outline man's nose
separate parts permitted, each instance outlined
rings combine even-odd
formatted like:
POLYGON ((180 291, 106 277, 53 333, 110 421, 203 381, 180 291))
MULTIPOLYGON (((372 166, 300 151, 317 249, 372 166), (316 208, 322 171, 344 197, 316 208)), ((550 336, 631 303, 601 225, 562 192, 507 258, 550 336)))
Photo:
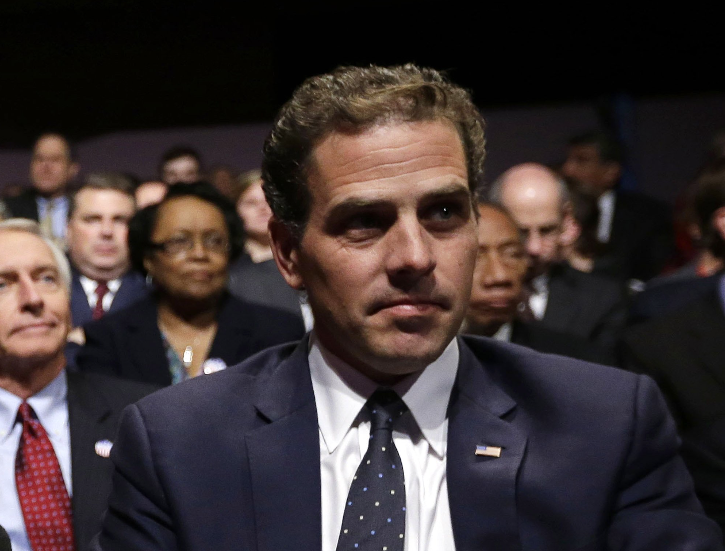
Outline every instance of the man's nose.
POLYGON ((525 244, 526 252, 530 257, 537 258, 541 255, 543 247, 543 242, 541 237, 538 232, 530 232, 526 239, 525 244))
POLYGON ((36 282, 28 276, 22 276, 18 283, 20 305, 22 309, 26 309, 35 310, 42 307, 43 303, 42 295, 39 293, 36 282))
POLYGON ((104 220, 102 221, 101 222, 101 230, 102 234, 108 236, 113 234, 113 224, 114 224, 112 220, 104 220))
POLYGON ((424 275, 432 271, 435 266, 436 262, 432 247, 432 238, 416 218, 415 220, 399 220, 390 230, 388 270, 392 273, 397 274, 424 275))
POLYGON ((494 286, 509 285, 512 283, 511 270, 508 269, 500 254, 494 253, 489 255, 484 259, 479 260, 483 263, 483 274, 482 282, 487 286, 494 286))

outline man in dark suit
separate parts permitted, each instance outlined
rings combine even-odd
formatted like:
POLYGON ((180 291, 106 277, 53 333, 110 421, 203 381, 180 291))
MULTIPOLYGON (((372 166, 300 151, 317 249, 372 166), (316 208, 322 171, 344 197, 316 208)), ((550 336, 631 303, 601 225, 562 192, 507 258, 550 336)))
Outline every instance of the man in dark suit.
POLYGON ((68 209, 68 185, 78 173, 79 167, 74 151, 66 138, 60 134, 48 133, 40 136, 34 145, 30 168, 31 187, 17 196, 5 198, 5 203, 12 217, 24 218, 39 221, 44 235, 50 237, 60 246, 65 247, 65 234, 68 209))
POLYGON ((67 231, 69 254, 73 269, 71 296, 72 323, 76 327, 80 327, 110 311, 119 311, 147 295, 147 290, 144 278, 138 273, 130 269, 129 250, 127 241, 128 223, 135 210, 132 183, 120 174, 90 174, 84 184, 71 197, 67 231))
POLYGON ((526 319, 524 304, 524 282, 528 261, 521 235, 513 219, 501 206, 490 203, 478 203, 478 252, 469 307, 462 329, 465 333, 485 336, 526 346, 542 352, 559 354, 589 361, 614 365, 615 359, 612 353, 581 337, 552 330, 531 319, 526 319))
MULTIPOLYGON (((722 340, 725 333, 725 281, 721 273, 706 279, 673 283, 652 289, 653 298, 666 296, 668 292, 678 301, 682 295, 689 302, 680 302, 680 307, 665 311, 661 305, 659 311, 650 309, 653 319, 631 329, 625 339, 624 355, 626 366, 635 371, 646 373, 655 379, 669 403, 684 443, 683 455, 694 478, 697 492, 706 510, 721 526, 725 527, 725 396, 725 362, 722 351, 722 340)), ((697 181, 696 198, 696 210, 700 219, 704 244, 716 258, 725 259, 725 163, 719 163, 706 170, 697 181)))
POLYGON ((595 259, 594 270, 621 278, 646 281, 659 274, 673 253, 674 243, 671 209, 662 202, 642 194, 618 189, 623 166, 623 154, 621 145, 609 134, 598 131, 592 131, 570 139, 568 154, 561 171, 585 191, 597 198, 600 212, 599 224, 597 233, 599 241, 608 244, 608 252, 600 258, 595 259))
POLYGON ((591 340, 606 349, 613 350, 625 325, 627 297, 625 288, 618 281, 576 270, 563 260, 563 249, 577 238, 578 229, 572 215, 568 191, 564 182, 552 171, 543 165, 528 163, 511 167, 493 183, 489 195, 493 201, 504 206, 514 219, 524 238, 525 248, 530 260, 527 277, 530 293, 528 304, 533 316, 545 328, 591 340))
POLYGON ((110 489, 112 466, 108 457, 120 413, 124 407, 148 393, 152 387, 110 379, 106 377, 65 372, 64 346, 70 325, 69 301, 70 269, 64 255, 52 242, 40 237, 37 222, 14 219, 0 223, 0 307, 3 313, 0 323, 0 523, 9 533, 15 551, 38 549, 38 541, 50 536, 38 532, 38 525, 52 525, 52 532, 63 539, 42 549, 61 549, 55 545, 67 545, 66 549, 85 550, 100 526, 100 520, 110 489), (29 484, 34 484, 36 506, 56 511, 52 518, 38 519, 33 507, 22 495, 29 484), (45 466, 39 466, 33 459, 33 452, 42 442, 52 446, 52 452, 45 457, 45 466), (37 469, 44 471, 40 479, 56 481, 47 488, 39 482, 37 469))
POLYGON ((643 377, 477 338, 455 338, 467 309, 477 249, 476 226, 472 191, 482 174, 484 122, 467 93, 432 70, 408 65, 394 68, 345 68, 305 82, 281 111, 264 146, 264 188, 275 217, 270 224, 275 258, 284 277, 294 289, 306 288, 315 318, 315 330, 304 341, 271 349, 221 373, 173 386, 130 407, 124 415, 112 456, 116 469, 111 500, 95 549, 323 549, 425 549, 722 549, 720 530, 703 515, 677 451, 673 425, 652 381, 643 377))

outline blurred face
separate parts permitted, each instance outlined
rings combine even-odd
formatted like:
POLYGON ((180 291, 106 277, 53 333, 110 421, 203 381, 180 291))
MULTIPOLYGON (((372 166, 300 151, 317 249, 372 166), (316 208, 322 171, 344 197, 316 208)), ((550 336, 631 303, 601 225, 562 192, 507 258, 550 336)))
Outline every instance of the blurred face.
POLYGON ((200 180, 200 167, 198 161, 193 157, 189 156, 185 156, 171 160, 164 164, 162 171, 162 180, 167 184, 172 185, 178 183, 192 183, 200 180))
POLYGON ((77 164, 71 161, 69 147, 66 141, 61 136, 49 135, 39 139, 34 148, 30 169, 30 178, 33 186, 41 195, 51 197, 64 193, 68 182, 75 176, 78 170, 77 164))
POLYGON ((564 221, 564 211, 558 186, 554 176, 542 170, 524 168, 511 170, 502 188, 502 203, 511 214, 515 221, 523 238, 526 252, 529 258, 529 267, 527 277, 530 279, 547 272, 552 263, 560 261, 562 256, 564 221))
POLYGON ((138 210, 148 206, 160 203, 163 199, 167 190, 167 186, 165 183, 158 181, 149 181, 143 183, 137 187, 134 194, 135 196, 135 200, 138 210))
POLYGON ((395 123, 352 135, 333 132, 315 148, 309 183, 312 201, 309 220, 300 243, 295 242, 281 225, 272 224, 275 255, 285 277, 294 288, 306 288, 315 318, 315 330, 324 346, 367 376, 378 382, 391 382, 407 374, 419 371, 439 356, 457 332, 467 307, 476 253, 476 227, 467 180, 466 161, 459 136, 450 122, 395 123))
POLYGON ((527 259, 518 229, 508 216, 492 207, 480 206, 480 217, 478 223, 478 253, 474 275, 470 304, 466 318, 472 332, 480 332, 489 336, 494 334, 500 326, 514 319, 521 296, 525 274, 527 269, 527 259))
POLYGON ((70 256, 74 265, 82 274, 95 280, 111 280, 122 276, 129 269, 129 254, 127 241, 128 223, 135 210, 133 198, 119 191, 102 189, 84 188, 76 194, 74 212, 68 223, 67 236, 70 256))
POLYGON ((229 232, 222 213, 216 206, 195 197, 179 197, 168 201, 159 207, 156 224, 152 232, 151 241, 164 247, 148 255, 143 264, 162 293, 169 297, 194 301, 201 301, 218 298, 225 289, 227 279, 229 232))
POLYGON ((262 186, 262 181, 259 180, 246 189, 237 202, 237 211, 243 222, 247 235, 256 240, 265 240, 268 232, 268 225, 272 212, 265 198, 262 186))
POLYGON ((581 185, 584 191, 598 195, 614 187, 620 174, 620 164, 612 162, 603 162, 600 157, 598 149, 595 145, 577 145, 569 148, 567 159, 562 167, 563 174, 581 185))
POLYGON ((22 231, 0 230, 0 237, 0 320, 0 366, 11 364, 33 365, 62 357, 67 334, 70 328, 69 295, 61 279, 55 260, 49 247, 37 236, 22 231))

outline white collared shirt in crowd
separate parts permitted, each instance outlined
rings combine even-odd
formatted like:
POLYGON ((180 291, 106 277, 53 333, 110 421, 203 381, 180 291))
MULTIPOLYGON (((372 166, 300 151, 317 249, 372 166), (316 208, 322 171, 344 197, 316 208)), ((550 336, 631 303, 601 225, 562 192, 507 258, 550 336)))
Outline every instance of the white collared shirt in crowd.
MULTIPOLYGON (((79 280, 86 295, 89 305, 92 310, 94 309, 98 298, 96 292, 98 282, 80 274, 79 280)), ((104 312, 107 312, 110 308, 114 298, 121 285, 121 279, 118 278, 107 282, 108 292, 103 296, 102 304, 104 312)))

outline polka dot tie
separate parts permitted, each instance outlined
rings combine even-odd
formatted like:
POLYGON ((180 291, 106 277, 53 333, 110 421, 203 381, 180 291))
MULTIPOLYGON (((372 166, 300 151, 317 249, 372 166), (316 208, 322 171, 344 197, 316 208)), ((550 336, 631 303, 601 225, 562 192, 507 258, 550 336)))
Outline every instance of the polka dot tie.
POLYGON ((408 409, 400 397, 391 389, 378 389, 365 404, 371 415, 371 432, 369 446, 356 472, 349 492, 336 551, 358 550, 402 551, 404 547, 406 505, 403 466, 392 438, 393 423, 408 409))
POLYGON ((15 474, 17 490, 29 541, 33 551, 71 551, 75 550, 72 522, 71 503, 54 450, 46 432, 38 420, 34 412, 27 402, 22 402, 17 415, 23 426, 21 439, 16 458, 15 474))

